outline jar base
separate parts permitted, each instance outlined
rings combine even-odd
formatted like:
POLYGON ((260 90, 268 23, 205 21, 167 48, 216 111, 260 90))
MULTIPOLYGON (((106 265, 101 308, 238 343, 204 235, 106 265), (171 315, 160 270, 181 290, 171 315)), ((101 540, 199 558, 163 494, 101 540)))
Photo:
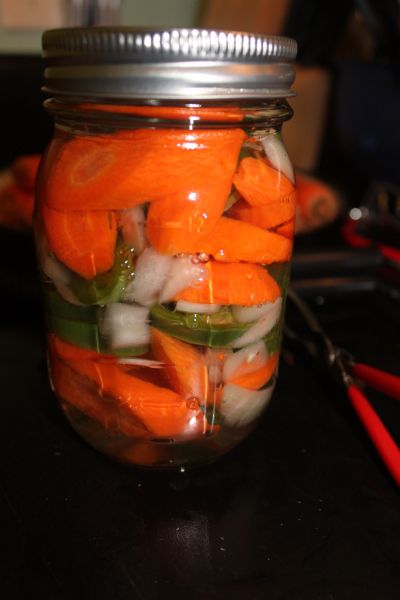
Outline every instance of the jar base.
POLYGON ((112 429, 105 429, 102 425, 59 398, 61 408, 69 423, 78 435, 90 446, 101 453, 117 461, 133 467, 155 470, 184 470, 212 463, 232 449, 249 434, 253 427, 248 427, 234 430, 217 427, 215 431, 194 439, 176 440, 172 438, 136 439, 128 437, 112 429))

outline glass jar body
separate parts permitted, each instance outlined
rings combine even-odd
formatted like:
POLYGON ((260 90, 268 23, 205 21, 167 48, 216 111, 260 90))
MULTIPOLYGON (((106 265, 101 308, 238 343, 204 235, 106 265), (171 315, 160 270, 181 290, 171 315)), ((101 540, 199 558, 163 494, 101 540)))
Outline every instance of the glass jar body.
POLYGON ((55 117, 56 131, 43 160, 39 176, 35 223, 37 255, 44 293, 51 383, 63 410, 75 430, 90 444, 111 457, 134 465, 161 468, 180 468, 210 462, 240 442, 254 427, 271 399, 277 372, 294 229, 295 193, 293 172, 280 135, 281 124, 291 113, 285 101, 272 100, 259 105, 178 103, 155 106, 63 103, 52 100, 47 104, 55 117))

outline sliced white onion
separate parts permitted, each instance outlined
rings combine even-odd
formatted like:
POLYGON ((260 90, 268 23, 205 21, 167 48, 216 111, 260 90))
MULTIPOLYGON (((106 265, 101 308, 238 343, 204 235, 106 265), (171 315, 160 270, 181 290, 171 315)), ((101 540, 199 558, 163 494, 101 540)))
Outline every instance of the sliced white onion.
POLYGON ((263 367, 268 362, 268 352, 264 342, 260 341, 250 345, 228 356, 225 360, 222 373, 224 382, 227 383, 238 377, 251 373, 263 367))
POLYGON ((273 302, 268 302, 251 306, 246 306, 236 305, 232 306, 232 313, 235 320, 240 323, 247 323, 252 322, 257 320, 268 313, 268 312, 276 310, 276 305, 277 301, 273 302))
POLYGON ((63 265, 53 256, 44 252, 40 258, 40 266, 43 272, 54 282, 66 285, 70 283, 72 278, 69 270, 63 265))
POLYGON ((38 248, 38 259, 39 265, 44 274, 50 279, 61 296, 67 301, 76 305, 81 305, 81 303, 76 297, 69 287, 72 279, 72 274, 69 269, 65 266, 53 255, 49 251, 46 240, 42 237, 37 246, 38 248))
POLYGON ((119 364, 127 365, 140 366, 151 368, 158 369, 165 367, 165 363, 159 361, 148 359, 128 357, 124 358, 117 359, 119 364))
POLYGON ((220 305, 216 304, 211 304, 193 303, 182 300, 178 300, 176 304, 176 310, 184 312, 193 313, 200 313, 211 314, 216 313, 220 309, 220 305))
POLYGON ((262 138, 262 144, 266 155, 273 167, 280 171, 294 184, 295 180, 294 171, 290 159, 283 143, 279 136, 276 134, 271 134, 262 138))
POLYGON ((263 390, 253 391, 255 390, 249 390, 233 384, 226 384, 223 388, 220 410, 227 425, 233 427, 239 427, 246 426, 257 418, 261 413, 268 403, 272 395, 274 386, 273 385, 263 390))
POLYGON ((122 348, 132 346, 138 346, 146 344, 150 342, 150 328, 148 322, 149 309, 142 306, 134 306, 121 303, 113 303, 106 306, 104 316, 101 325, 101 330, 104 335, 110 338, 111 344, 113 348, 122 348))
POLYGON ((230 345, 233 348, 241 348, 259 340, 267 334, 274 326, 278 321, 280 317, 282 306, 282 298, 280 297, 272 304, 274 305, 273 309, 268 311, 243 334, 234 340, 230 345))
POLYGON ((167 280, 161 292, 159 299, 160 303, 166 302, 172 299, 180 292, 188 287, 193 287, 205 281, 208 275, 208 273, 204 263, 198 262, 192 262, 192 258, 189 254, 188 256, 180 256, 174 257, 169 271, 167 280))
POLYGON ((122 295, 122 299, 126 302, 134 302, 146 306, 150 306, 158 302, 158 296, 166 281, 173 259, 171 256, 162 255, 152 248, 147 248, 143 250, 136 263, 135 270, 135 278, 125 289, 122 295))
POLYGON ((129 209, 125 210, 121 213, 121 229, 123 238, 126 243, 140 253, 148 246, 145 230, 146 218, 142 204, 129 209))

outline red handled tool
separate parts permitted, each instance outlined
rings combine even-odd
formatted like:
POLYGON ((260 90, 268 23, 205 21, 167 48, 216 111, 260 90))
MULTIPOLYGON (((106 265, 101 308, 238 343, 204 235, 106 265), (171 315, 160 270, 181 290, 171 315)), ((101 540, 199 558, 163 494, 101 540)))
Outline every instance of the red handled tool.
POLYGON ((355 380, 363 382, 369 386, 392 397, 400 400, 400 377, 385 372, 365 364, 358 363, 346 352, 336 347, 326 334, 310 309, 297 294, 290 289, 288 293, 288 297, 296 307, 309 328, 319 343, 315 343, 300 336, 292 330, 289 326, 285 326, 285 333, 288 338, 301 343, 314 358, 321 357, 322 350, 327 363, 338 371, 341 379, 347 390, 347 394, 352 406, 369 436, 382 460, 396 483, 400 487, 400 449, 376 412, 361 388, 355 380))

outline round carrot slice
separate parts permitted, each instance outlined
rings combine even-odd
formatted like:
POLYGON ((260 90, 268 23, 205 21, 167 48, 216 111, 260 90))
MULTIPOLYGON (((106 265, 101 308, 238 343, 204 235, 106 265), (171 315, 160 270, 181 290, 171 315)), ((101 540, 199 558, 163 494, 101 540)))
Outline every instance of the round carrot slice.
POLYGON ((200 303, 228 305, 234 304, 248 306, 275 301, 281 294, 281 290, 276 282, 262 266, 254 264, 240 263, 220 263, 210 260, 207 264, 208 277, 204 283, 194 287, 187 288, 178 294, 175 298, 195 303, 200 303))
POLYGON ((107 272, 114 264, 114 254, 117 236, 117 225, 114 213, 107 211, 61 211, 47 207, 44 203, 40 208, 45 234, 50 248, 56 257, 69 268, 83 277, 89 279, 100 273, 107 272))

